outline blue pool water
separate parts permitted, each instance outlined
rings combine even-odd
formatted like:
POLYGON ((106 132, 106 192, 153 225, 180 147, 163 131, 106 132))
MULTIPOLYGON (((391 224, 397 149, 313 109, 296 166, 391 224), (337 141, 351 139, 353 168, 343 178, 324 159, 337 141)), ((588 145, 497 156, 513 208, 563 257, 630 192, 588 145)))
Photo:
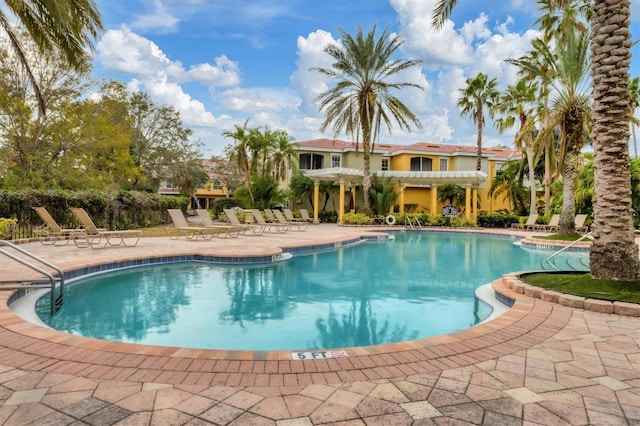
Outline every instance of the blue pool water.
POLYGON ((490 307, 474 298, 474 290, 507 272, 540 268, 541 259, 550 255, 548 251, 525 250, 513 244, 512 239, 460 233, 400 233, 392 240, 358 245, 324 252, 295 256, 288 261, 257 266, 223 266, 204 263, 178 263, 130 269, 85 279, 65 289, 65 302, 61 311, 53 317, 48 316, 48 298, 41 299, 37 306, 40 318, 53 328, 74 334, 108 340, 180 347, 250 350, 280 350, 325 349, 388 343, 453 332, 479 323, 490 314, 490 307))

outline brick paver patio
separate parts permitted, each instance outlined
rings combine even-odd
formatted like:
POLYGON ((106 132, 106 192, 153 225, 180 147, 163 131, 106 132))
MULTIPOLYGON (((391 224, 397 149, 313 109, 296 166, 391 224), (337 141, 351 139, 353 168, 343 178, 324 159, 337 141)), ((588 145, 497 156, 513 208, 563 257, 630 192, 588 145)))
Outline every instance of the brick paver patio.
MULTIPOLYGON (((493 283, 496 290, 516 301, 505 315, 458 333, 387 345, 349 349, 349 357, 323 360, 292 360, 290 352, 215 351, 115 343, 75 337, 26 322, 7 307, 10 291, 0 292, 0 423, 6 425, 58 425, 77 424, 106 425, 275 425, 282 426, 325 425, 454 425, 475 424, 498 425, 640 425, 640 318, 575 309, 519 294, 500 279, 493 283)), ((319 245, 352 240, 371 230, 317 224, 306 231, 209 241, 172 241, 167 238, 144 238, 135 248, 78 249, 72 245, 51 247, 29 242, 23 247, 69 271, 84 266, 143 258, 196 254, 208 256, 272 256, 284 248, 319 245)), ((0 257, 2 277, 25 277, 31 272, 0 257)))

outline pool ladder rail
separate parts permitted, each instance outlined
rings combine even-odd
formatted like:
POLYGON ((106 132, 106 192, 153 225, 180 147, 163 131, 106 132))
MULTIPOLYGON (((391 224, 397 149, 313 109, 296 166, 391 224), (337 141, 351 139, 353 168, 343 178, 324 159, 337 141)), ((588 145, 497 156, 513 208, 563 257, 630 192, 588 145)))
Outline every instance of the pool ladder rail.
POLYGON ((408 229, 413 230, 417 229, 421 230, 423 228, 422 227, 417 216, 412 217, 412 216, 407 215, 406 217, 405 215, 405 229, 410 230, 408 229))
MULTIPOLYGON (((579 238, 568 245, 563 247, 541 261, 543 269, 547 269, 547 266, 549 266, 555 270, 560 270, 556 264, 553 260, 560 254, 582 241, 591 236, 592 232, 588 232, 588 233, 579 238)), ((565 259, 565 263, 569 266, 570 270, 579 271, 583 271, 582 267, 586 267, 587 272, 589 270, 588 257, 586 263, 582 258, 579 260, 580 264, 580 268, 573 265, 569 262, 569 259, 565 259)))
POLYGON ((64 280, 64 273, 59 267, 8 241, 4 240, 0 240, 0 253, 42 275, 42 278, 20 278, 0 279, 0 290, 25 290, 28 292, 37 289, 50 288, 50 311, 52 316, 63 306, 64 280), (56 276, 42 267, 43 265, 56 271, 56 276), (17 254, 7 250, 6 248, 12 249, 20 254, 17 254), (56 298, 56 288, 60 290, 56 298))

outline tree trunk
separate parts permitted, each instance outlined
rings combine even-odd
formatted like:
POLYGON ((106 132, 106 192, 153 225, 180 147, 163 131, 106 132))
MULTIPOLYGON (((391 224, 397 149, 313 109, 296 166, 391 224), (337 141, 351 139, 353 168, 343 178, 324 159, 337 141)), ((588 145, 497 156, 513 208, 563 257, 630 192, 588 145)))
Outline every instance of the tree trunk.
POLYGON ((590 265, 593 276, 598 279, 631 280, 640 278, 639 246, 635 243, 631 211, 632 205, 630 183, 628 88, 631 40, 629 32, 630 12, 629 0, 595 0, 592 22, 591 51, 593 88, 592 139, 594 148, 595 192, 593 233, 594 241, 590 254, 590 265))
POLYGON ((566 235, 575 233, 575 189, 577 177, 577 166, 580 154, 572 149, 565 153, 563 165, 563 200, 562 209, 560 217, 559 230, 559 234, 566 235))
POLYGON ((544 212, 545 216, 548 216, 550 212, 550 186, 551 170, 550 149, 549 143, 546 143, 544 148, 545 152, 544 175, 544 196, 545 208, 544 212))
POLYGON ((527 158, 528 169, 528 176, 530 188, 530 208, 529 215, 537 213, 537 198, 535 176, 535 172, 533 142, 533 135, 530 133, 525 136, 524 145, 527 158))
POLYGON ((477 119, 476 117, 477 125, 477 159, 476 170, 479 171, 481 170, 482 148, 482 134, 483 126, 484 122, 482 105, 480 105, 477 111, 477 119))

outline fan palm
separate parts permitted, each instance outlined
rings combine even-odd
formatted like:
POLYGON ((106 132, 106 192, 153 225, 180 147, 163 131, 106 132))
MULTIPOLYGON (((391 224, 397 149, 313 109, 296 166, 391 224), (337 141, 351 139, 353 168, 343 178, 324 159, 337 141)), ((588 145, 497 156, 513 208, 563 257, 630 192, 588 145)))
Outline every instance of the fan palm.
POLYGON ((499 94, 497 87, 497 81, 495 78, 489 79, 486 74, 479 72, 475 78, 466 78, 466 87, 459 89, 461 96, 456 103, 461 109, 461 115, 466 116, 470 116, 477 127, 477 159, 476 170, 481 170, 482 148, 482 133, 485 123, 484 112, 485 108, 488 109, 489 116, 493 117, 499 94))
POLYGON ((18 19, 35 44, 39 52, 44 55, 52 51, 58 51, 69 66, 78 72, 87 72, 91 61, 90 52, 93 47, 93 40, 103 29, 101 17, 94 0, 4 0, 5 8, 0 7, 0 27, 8 37, 9 45, 20 61, 31 83, 38 102, 39 112, 42 116, 46 115, 46 107, 45 102, 31 68, 17 29, 11 24, 7 10, 14 14, 18 19))
POLYGON ((536 191, 535 168, 534 137, 534 113, 537 100, 538 88, 535 82, 528 81, 521 79, 514 85, 508 86, 505 92, 501 94, 497 108, 504 116, 496 121, 496 126, 501 133, 512 127, 519 121, 519 128, 515 136, 514 145, 520 149, 524 149, 528 167, 528 175, 530 191, 530 215, 536 213, 536 202, 537 196, 536 191))
MULTIPOLYGON (((325 118, 319 130, 324 131, 331 127, 336 135, 344 131, 355 139, 357 148, 361 136, 364 168, 363 177, 363 192, 368 195, 371 185, 370 156, 383 123, 390 132, 394 121, 402 129, 410 130, 411 124, 421 128, 419 120, 401 100, 391 94, 390 91, 409 87, 422 88, 417 84, 405 82, 394 82, 398 74, 422 62, 416 59, 408 60, 392 59, 403 42, 386 29, 377 38, 375 25, 366 35, 359 25, 355 37, 341 29, 342 47, 331 43, 324 50, 334 61, 331 68, 314 68, 312 69, 338 81, 334 87, 320 94, 317 98, 320 110, 325 112, 325 118)), ((369 198, 364 196, 365 210, 370 210, 369 198)))

